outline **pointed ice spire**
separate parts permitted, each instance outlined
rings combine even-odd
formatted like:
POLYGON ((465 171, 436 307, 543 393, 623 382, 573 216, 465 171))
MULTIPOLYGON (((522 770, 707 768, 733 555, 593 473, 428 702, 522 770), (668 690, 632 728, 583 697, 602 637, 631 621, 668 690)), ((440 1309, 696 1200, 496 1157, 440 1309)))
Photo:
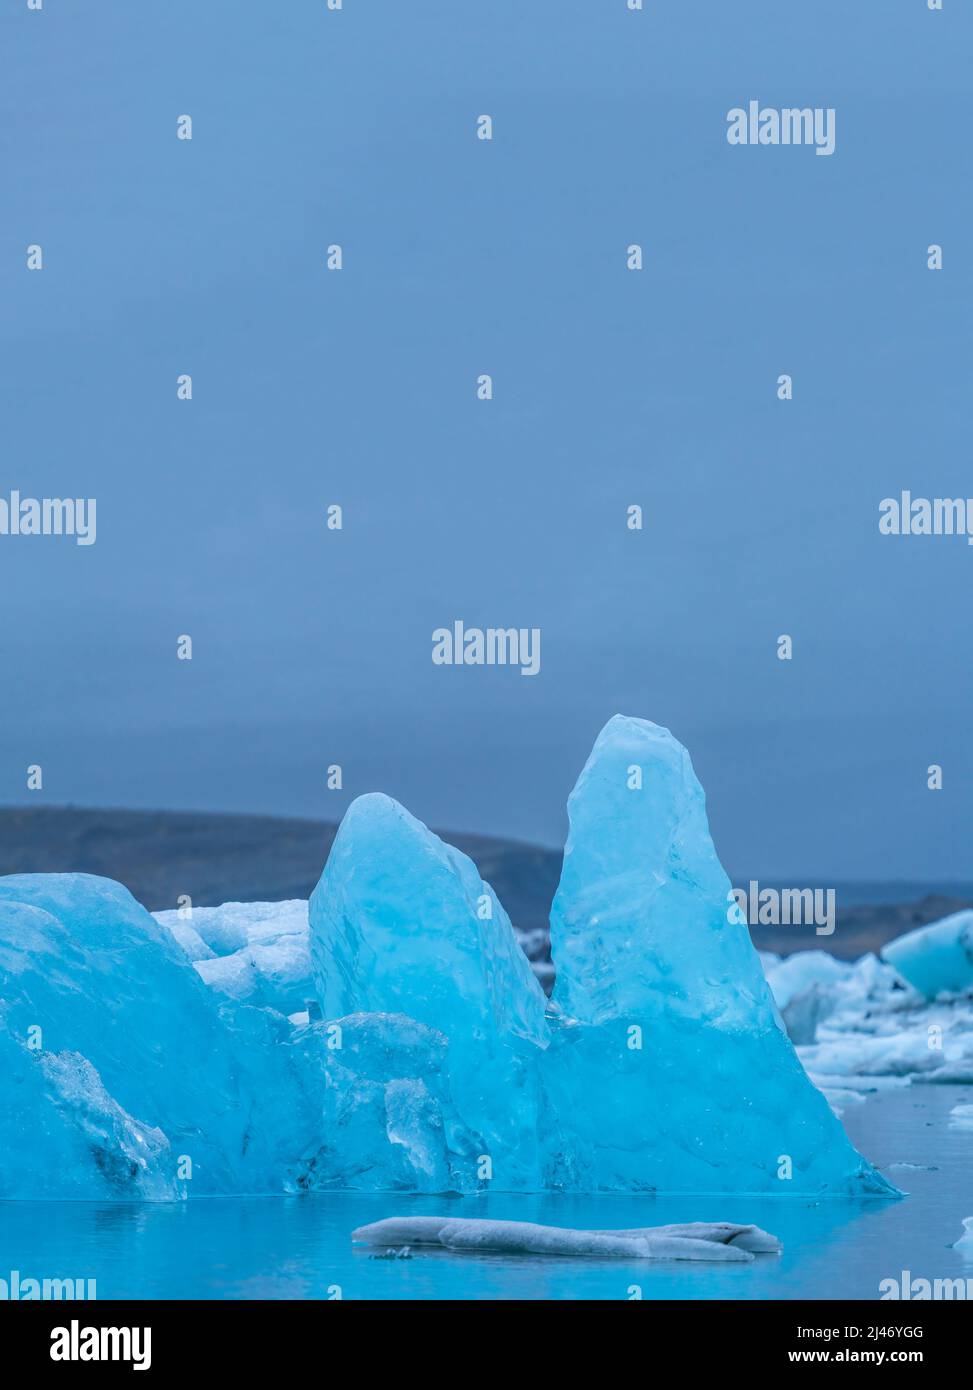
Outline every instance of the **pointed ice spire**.
POLYGON ((666 730, 644 720, 614 716, 600 734, 569 800, 570 831, 550 925, 556 978, 554 1000, 567 1017, 542 1064, 553 1107, 563 1130, 549 1151, 549 1170, 566 1187, 695 1192, 822 1192, 894 1194, 894 1190, 854 1149, 821 1093, 811 1084, 782 1026, 769 988, 709 834, 703 794, 686 751, 666 730))
POLYGON ((342 820, 321 879, 310 900, 311 950, 317 986, 326 1020, 361 1011, 403 1013, 454 1038, 470 1034, 520 1039, 547 1046, 546 1001, 500 902, 467 856, 444 842, 391 797, 376 793, 356 798, 342 820))
POLYGON ((704 794, 685 748, 665 729, 646 720, 616 715, 603 728, 568 800, 569 830, 561 878, 551 916, 552 951, 556 966, 555 1000, 574 1018, 593 1023, 662 1009, 704 1022, 749 1026, 771 1023, 777 1014, 746 926, 731 897, 731 885, 717 857, 707 823, 704 794))
MULTIPOLYGON (((466 856, 443 842, 389 796, 373 794, 356 799, 343 819, 309 909, 312 961, 324 1018, 331 1023, 351 1014, 402 1015, 440 1033, 447 1043, 442 1065, 458 1124, 445 1136, 449 1152, 446 1161, 461 1191, 487 1181, 494 1190, 534 1190, 540 1185, 538 1117, 541 1106, 538 1061, 549 1042, 545 999, 499 900, 466 856)), ((404 1114, 389 1124, 389 1137, 399 1134, 404 1114)))

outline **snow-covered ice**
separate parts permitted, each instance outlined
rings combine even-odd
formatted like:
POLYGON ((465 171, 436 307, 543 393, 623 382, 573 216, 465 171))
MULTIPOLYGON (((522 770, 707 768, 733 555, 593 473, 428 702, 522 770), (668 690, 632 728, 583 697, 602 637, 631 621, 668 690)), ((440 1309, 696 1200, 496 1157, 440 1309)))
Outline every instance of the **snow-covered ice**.
POLYGON ((352 1241, 385 1247, 436 1246, 459 1253, 494 1252, 650 1260, 752 1261, 755 1253, 778 1253, 781 1245, 775 1237, 755 1226, 726 1223, 699 1223, 602 1231, 561 1228, 527 1222, 421 1216, 390 1218, 353 1230, 352 1241))
POLYGON ((172 933, 206 984, 229 999, 261 1007, 270 1007, 286 1015, 304 1010, 315 997, 309 946, 308 905, 303 899, 276 903, 228 903, 218 908, 193 908, 189 919, 182 909, 156 913, 156 918, 172 933))

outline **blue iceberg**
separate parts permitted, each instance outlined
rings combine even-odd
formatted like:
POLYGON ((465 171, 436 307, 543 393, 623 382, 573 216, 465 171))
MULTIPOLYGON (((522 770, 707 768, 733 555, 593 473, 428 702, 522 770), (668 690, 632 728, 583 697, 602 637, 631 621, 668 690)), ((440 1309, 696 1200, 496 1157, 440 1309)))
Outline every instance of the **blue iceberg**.
POLYGON ((961 994, 973 989, 973 911, 963 910, 933 923, 906 933, 886 944, 881 953, 883 959, 895 968, 901 976, 929 1001, 941 994, 961 994))
POLYGON ((895 1190, 856 1152, 821 1093, 811 1083, 793 1049, 709 834, 703 793, 686 750, 664 729, 645 720, 616 716, 603 729, 569 799, 570 828, 560 883, 551 914, 551 944, 556 973, 553 1001, 561 1012, 545 1070, 557 1114, 565 1118, 556 1163, 561 1184, 576 1189, 702 1192, 888 1194, 895 1190))
POLYGON ((311 903, 239 904, 153 918, 117 883, 80 874, 0 878, 0 1197, 181 1199, 197 1193, 273 1193, 342 1188, 415 1192, 593 1190, 743 1193, 895 1193, 853 1147, 793 1051, 709 836, 703 796, 686 752, 665 729, 618 716, 603 729, 569 802, 571 829, 551 925, 556 985, 548 1004, 497 897, 472 863, 385 795, 365 795, 348 809, 311 903))

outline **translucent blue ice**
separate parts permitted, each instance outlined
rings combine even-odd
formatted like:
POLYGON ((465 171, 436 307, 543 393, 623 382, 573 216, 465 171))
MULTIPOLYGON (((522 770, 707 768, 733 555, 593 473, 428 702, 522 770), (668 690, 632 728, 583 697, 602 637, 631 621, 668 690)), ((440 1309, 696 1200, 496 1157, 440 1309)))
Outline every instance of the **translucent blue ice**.
POLYGON ((549 1007, 502 907, 473 864, 385 795, 363 796, 348 809, 310 904, 234 904, 153 918, 119 884, 85 875, 24 875, 0 879, 0 1197, 106 1197, 175 1200, 199 1193, 289 1192, 319 1188, 437 1192, 572 1190, 822 1193, 890 1192, 888 1185, 853 1148, 793 1052, 710 839, 702 794, 685 750, 664 730, 643 721, 616 717, 604 729, 569 801, 571 831, 551 920, 556 987, 549 1007))
POLYGON ((551 939, 556 978, 553 1000, 563 1014, 544 1072, 561 1125, 558 1143, 559 1178, 567 1187, 702 1192, 889 1192, 886 1181, 854 1150, 822 1095, 807 1078, 786 1033, 710 837, 703 793, 686 750, 666 730, 644 720, 616 716, 604 727, 569 799, 570 830, 551 918, 551 939))
POLYGON ((324 872, 310 901, 311 955, 325 1022, 351 1014, 401 1014, 441 1034, 448 1044, 441 1068, 461 1124, 463 1160, 452 1159, 463 1191, 483 1180, 500 1189, 539 1187, 538 1153, 539 1057, 549 1041, 545 999, 500 902, 466 855, 445 844, 392 798, 377 793, 356 799, 342 821, 324 872))
POLYGON ((883 948, 881 954, 911 985, 928 999, 933 1000, 940 994, 958 994, 973 989, 973 911, 965 910, 899 936, 883 948))
POLYGON ((85 874, 9 876, 0 880, 0 1045, 4 1056, 0 1133, 0 1196, 169 1198, 194 1192, 264 1191, 275 1159, 272 1129, 260 1122, 259 1097, 273 1079, 251 1065, 266 1052, 239 1048, 207 989, 168 932, 117 883, 85 874))
POLYGON ((321 1021, 302 1026, 294 1043, 305 1067, 301 1082, 313 1138, 290 1173, 289 1190, 341 1189, 427 1192, 472 1191, 479 1185, 476 1160, 483 1143, 466 1130, 451 1097, 447 1062, 449 1045, 445 1035, 401 1014, 360 1013, 327 1022, 321 1021))

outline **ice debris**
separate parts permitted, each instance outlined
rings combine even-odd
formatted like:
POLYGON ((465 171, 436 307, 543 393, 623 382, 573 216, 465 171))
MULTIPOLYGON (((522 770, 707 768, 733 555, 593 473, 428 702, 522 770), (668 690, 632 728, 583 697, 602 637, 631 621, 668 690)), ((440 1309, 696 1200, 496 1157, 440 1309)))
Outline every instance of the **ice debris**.
POLYGON ((786 958, 762 957, 766 976, 806 1069, 837 1110, 862 1099, 868 1092, 890 1087, 924 1084, 973 1084, 973 999, 959 995, 940 995, 933 1003, 906 981, 892 965, 870 953, 855 962, 838 961, 819 951, 801 951, 786 958), (813 1031, 794 1029, 795 1005, 817 996, 813 1031))

